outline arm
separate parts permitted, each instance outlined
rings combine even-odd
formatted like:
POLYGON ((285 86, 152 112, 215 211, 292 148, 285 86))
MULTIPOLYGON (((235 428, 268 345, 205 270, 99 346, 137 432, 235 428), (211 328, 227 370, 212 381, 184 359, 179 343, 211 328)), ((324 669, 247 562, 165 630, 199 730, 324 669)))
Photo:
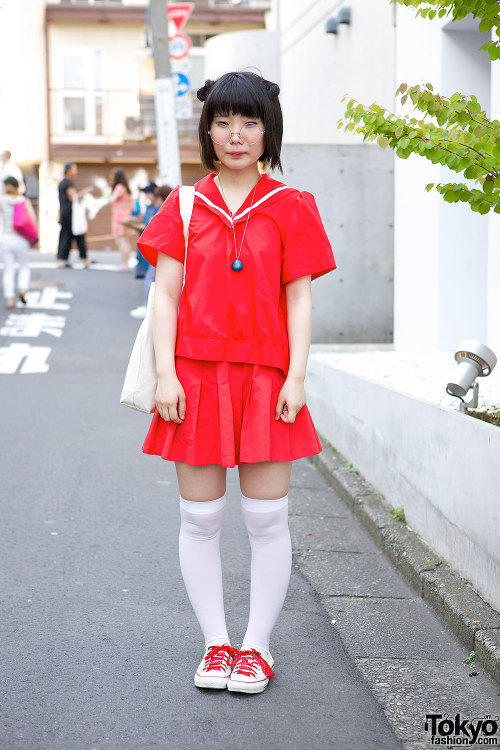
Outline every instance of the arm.
POLYGON ((305 381, 308 356, 312 332, 312 303, 311 276, 309 275, 290 281, 286 286, 287 309, 288 313, 287 323, 290 351, 290 363, 288 377, 298 382, 305 381))
POLYGON ((93 186, 86 186, 88 187, 84 188, 77 193, 78 199, 80 199, 85 195, 93 190, 93 186))
POLYGON ((122 198, 126 192, 124 187, 120 184, 118 184, 112 191, 109 201, 111 203, 113 203, 122 198))
POLYGON ((312 331, 312 307, 311 274, 292 280, 286 284, 287 318, 287 325, 290 353, 290 362, 288 374, 277 401, 275 419, 281 418, 284 422, 294 422, 297 413, 306 402, 304 383, 305 378, 312 331))
POLYGON ((139 221, 132 219, 128 219, 120 222, 126 226, 136 230, 141 233, 145 228, 145 224, 139 221))
POLYGON ((73 203, 75 196, 79 199, 89 192, 92 191, 93 187, 89 186, 77 192, 75 187, 67 187, 66 192, 68 199, 73 203))
POLYGON ((178 314, 179 301, 182 289, 183 273, 183 263, 163 253, 159 253, 156 268, 156 279, 153 316, 153 337, 158 383, 156 394, 157 407, 161 417, 165 419, 181 423, 185 415, 185 395, 181 385, 177 378, 175 367, 175 349, 177 336, 178 314), (179 407, 177 416, 177 405, 179 401, 179 407))

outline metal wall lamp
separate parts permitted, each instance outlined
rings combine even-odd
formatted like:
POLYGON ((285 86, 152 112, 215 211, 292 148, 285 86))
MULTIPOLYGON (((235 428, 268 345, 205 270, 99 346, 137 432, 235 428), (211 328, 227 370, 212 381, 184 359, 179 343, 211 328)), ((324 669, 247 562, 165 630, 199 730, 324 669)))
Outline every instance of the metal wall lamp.
POLYGON ((339 10, 336 18, 334 17, 329 18, 326 23, 325 30, 326 33, 338 34, 338 24, 351 24, 351 7, 344 7, 339 10))

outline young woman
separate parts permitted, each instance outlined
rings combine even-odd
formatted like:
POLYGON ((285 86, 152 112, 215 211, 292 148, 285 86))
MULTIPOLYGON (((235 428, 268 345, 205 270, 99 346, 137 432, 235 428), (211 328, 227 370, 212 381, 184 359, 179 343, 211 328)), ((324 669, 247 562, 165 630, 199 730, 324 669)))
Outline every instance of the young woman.
POLYGON ((111 200, 112 232, 118 249, 120 253, 121 265, 119 265, 119 270, 129 270, 129 261, 131 249, 131 243, 129 237, 129 231, 124 223, 131 218, 133 207, 133 202, 130 189, 126 175, 123 169, 118 168, 113 171, 113 180, 111 200))
POLYGON ((270 635, 282 607, 290 580, 292 553, 288 522, 288 491, 293 460, 321 452, 322 448, 306 405, 304 382, 311 335, 311 281, 335 268, 334 257, 312 195, 284 185, 259 171, 259 162, 281 170, 282 118, 278 86, 252 73, 238 71, 205 83, 197 95, 204 104, 198 129, 203 165, 219 171, 197 181, 186 260, 178 188, 174 189, 138 240, 140 251, 157 270, 153 327, 158 379, 155 412, 142 451, 175 462, 180 496, 179 561, 187 592, 204 635, 205 649, 194 679, 196 686, 251 693, 264 691, 272 675, 273 659, 269 650, 270 635), (231 646, 225 622, 219 542, 225 511, 226 470, 237 465, 239 472, 242 512, 251 545, 251 586, 249 623, 239 651, 231 646), (184 261, 186 265, 185 284, 181 294, 184 261))
POLYGON ((0 200, 0 206, 2 217, 2 233, 0 237, 0 245, 2 258, 4 263, 3 282, 3 288, 6 308, 11 309, 15 307, 16 276, 15 271, 16 263, 18 267, 17 287, 19 299, 26 305, 25 293, 29 288, 30 277, 29 258, 29 241, 13 229, 14 213, 14 207, 17 203, 26 202, 27 209, 36 226, 37 220, 31 201, 20 194, 18 179, 12 176, 8 176, 3 181, 5 193, 0 200))

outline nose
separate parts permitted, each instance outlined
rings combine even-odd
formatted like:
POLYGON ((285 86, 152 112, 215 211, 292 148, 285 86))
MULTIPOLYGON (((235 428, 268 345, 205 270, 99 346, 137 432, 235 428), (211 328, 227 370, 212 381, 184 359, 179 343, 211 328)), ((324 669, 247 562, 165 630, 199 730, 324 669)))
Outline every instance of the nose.
POLYGON ((241 138, 241 128, 239 132, 231 132, 231 136, 230 140, 232 141, 233 140, 233 136, 237 136, 239 141, 243 140, 241 138))

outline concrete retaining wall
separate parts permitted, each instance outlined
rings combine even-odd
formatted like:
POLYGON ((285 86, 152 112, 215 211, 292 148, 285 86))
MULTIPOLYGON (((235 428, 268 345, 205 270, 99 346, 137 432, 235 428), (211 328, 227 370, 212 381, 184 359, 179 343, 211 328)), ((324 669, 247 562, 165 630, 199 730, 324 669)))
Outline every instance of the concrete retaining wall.
POLYGON ((408 524, 456 571, 471 582, 474 587, 496 610, 500 610, 500 429, 469 416, 433 405, 351 374, 319 360, 309 357, 306 383, 307 403, 318 431, 351 461, 360 472, 394 507, 403 506, 408 524))

